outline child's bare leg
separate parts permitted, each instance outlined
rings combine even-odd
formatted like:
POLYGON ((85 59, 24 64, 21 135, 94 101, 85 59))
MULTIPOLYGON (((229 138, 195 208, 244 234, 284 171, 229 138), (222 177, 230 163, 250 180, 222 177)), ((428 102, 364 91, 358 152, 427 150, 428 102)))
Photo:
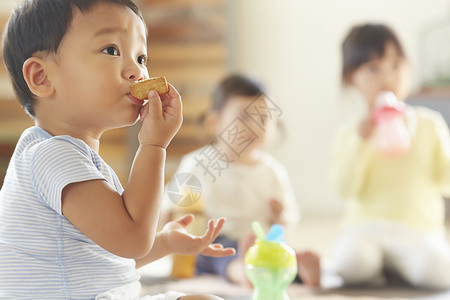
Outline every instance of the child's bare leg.
POLYGON ((252 286, 247 278, 245 271, 245 266, 244 262, 242 258, 232 260, 229 264, 228 263, 226 275, 229 281, 235 284, 247 286, 252 286))
POLYGON ((297 252, 298 274, 299 277, 305 285, 312 286, 319 286, 320 284, 321 271, 320 264, 320 257, 316 253, 309 251, 303 251, 301 252, 297 252))
POLYGON ((237 253, 236 258, 232 260, 228 264, 226 268, 226 276, 229 281, 235 284, 251 287, 251 284, 246 275, 244 259, 246 253, 249 248, 253 245, 255 241, 255 237, 252 233, 238 240, 237 253))

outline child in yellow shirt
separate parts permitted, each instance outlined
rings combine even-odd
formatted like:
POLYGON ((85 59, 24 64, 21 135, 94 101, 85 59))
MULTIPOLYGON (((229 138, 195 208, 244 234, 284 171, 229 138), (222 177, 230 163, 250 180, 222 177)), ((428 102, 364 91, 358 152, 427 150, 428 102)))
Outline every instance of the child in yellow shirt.
POLYGON ((383 282, 383 269, 393 270, 413 286, 433 288, 450 288, 450 249, 444 236, 444 211, 443 194, 450 188, 450 142, 447 124, 439 113, 422 107, 410 108, 402 119, 409 133, 410 147, 406 153, 393 156, 381 153, 375 145, 377 127, 373 118, 377 96, 384 91, 392 92, 400 101, 405 100, 409 92, 410 68, 403 49, 395 33, 389 27, 379 24, 368 24, 354 27, 343 41, 343 82, 358 91, 367 102, 368 112, 365 118, 342 128, 336 138, 333 155, 333 177, 340 195, 349 202, 345 220, 347 228, 336 244, 333 254, 333 266, 346 283, 353 284, 383 282))

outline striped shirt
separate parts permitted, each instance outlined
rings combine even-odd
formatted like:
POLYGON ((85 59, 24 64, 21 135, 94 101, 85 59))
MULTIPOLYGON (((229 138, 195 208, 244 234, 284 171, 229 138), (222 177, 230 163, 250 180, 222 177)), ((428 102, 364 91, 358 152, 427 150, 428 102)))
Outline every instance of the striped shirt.
POLYGON ((134 260, 119 257, 103 249, 83 234, 62 215, 61 194, 64 187, 71 183, 97 179, 104 180, 121 195, 123 189, 115 173, 100 157, 97 153, 81 140, 66 136, 52 136, 39 127, 31 127, 23 132, 10 162, 0 194, 0 299, 94 299, 96 295, 107 290, 139 280, 134 260))

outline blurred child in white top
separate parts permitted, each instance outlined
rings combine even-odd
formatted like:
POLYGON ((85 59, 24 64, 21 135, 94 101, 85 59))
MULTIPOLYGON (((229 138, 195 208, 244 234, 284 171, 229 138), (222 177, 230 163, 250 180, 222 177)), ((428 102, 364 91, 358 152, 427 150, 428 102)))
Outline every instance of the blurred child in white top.
MULTIPOLYGON (((197 272, 202 273, 211 273, 218 274, 230 281, 238 283, 246 283, 243 264, 243 256, 253 241, 251 225, 252 221, 259 221, 267 230, 271 225, 276 223, 284 225, 288 232, 298 224, 300 212, 288 175, 283 165, 268 153, 268 147, 276 134, 282 112, 275 102, 268 98, 261 83, 251 78, 240 75, 230 75, 222 80, 215 89, 213 96, 212 107, 205 120, 206 127, 212 132, 214 142, 184 156, 176 173, 189 173, 197 177, 201 183, 203 210, 207 217, 212 218, 219 215, 226 217, 227 221, 217 241, 227 247, 237 247, 237 257, 212 259, 199 255, 197 261, 197 272)), ((319 285, 319 259, 314 253, 306 251, 298 254, 301 279, 307 284, 319 285)))

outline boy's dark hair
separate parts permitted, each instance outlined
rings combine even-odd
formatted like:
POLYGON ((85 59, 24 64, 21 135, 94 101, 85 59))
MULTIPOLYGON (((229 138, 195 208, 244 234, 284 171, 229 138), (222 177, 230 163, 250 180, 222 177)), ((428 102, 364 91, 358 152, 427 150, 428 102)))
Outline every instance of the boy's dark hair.
POLYGON ((239 96, 256 97, 264 93, 265 93, 265 88, 262 83, 250 78, 243 75, 238 74, 234 74, 227 77, 223 79, 215 89, 213 93, 213 98, 211 110, 219 113, 231 97, 235 96, 239 96))
POLYGON ((402 46, 398 38, 392 29, 385 25, 381 24, 364 24, 352 28, 344 40, 342 46, 343 67, 342 72, 342 77, 344 81, 347 81, 353 72, 365 63, 374 58, 379 58, 383 57, 386 45, 391 42, 397 50, 399 55, 406 57, 402 46))
POLYGON ((130 0, 26 0, 14 10, 9 20, 3 36, 3 56, 6 67, 10 75, 15 92, 26 112, 34 117, 34 96, 28 87, 22 72, 22 68, 25 61, 37 52, 45 54, 57 53, 61 42, 67 31, 73 19, 73 9, 78 8, 82 13, 90 11, 95 6, 101 3, 110 3, 130 8, 135 13, 144 21, 141 13, 136 5, 130 0))

